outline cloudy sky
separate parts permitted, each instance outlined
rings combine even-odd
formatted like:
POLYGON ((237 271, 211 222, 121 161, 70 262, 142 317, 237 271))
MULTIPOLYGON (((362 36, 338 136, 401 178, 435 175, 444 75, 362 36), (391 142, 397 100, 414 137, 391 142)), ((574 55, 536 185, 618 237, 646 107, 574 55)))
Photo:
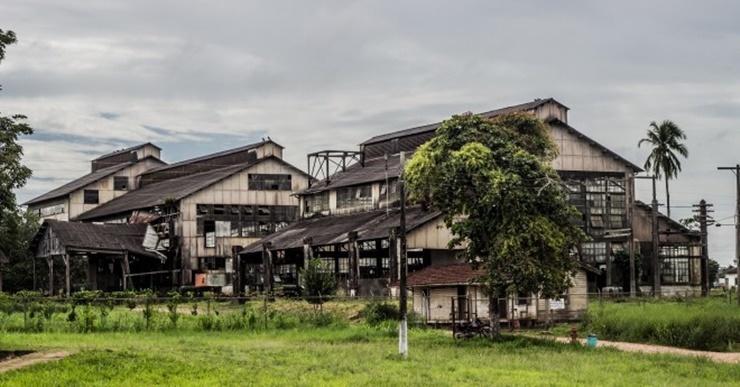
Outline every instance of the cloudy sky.
MULTIPOLYGON (((674 219, 691 216, 691 206, 703 198, 714 205, 714 217, 729 226, 710 229, 710 255, 727 266, 734 258, 735 176, 729 171, 717 171, 717 167, 739 164, 740 124, 740 5, 732 1, 697 2, 693 1, 447 1, 425 0, 365 1, 224 1, 3 0, 0 4, 0 29, 16 31, 19 40, 0 67, 0 113, 25 113, 36 132, 24 140, 26 164, 34 169, 34 178, 17 195, 21 203, 88 172, 91 158, 148 140, 162 147, 164 160, 171 162, 253 142, 267 135, 286 147, 286 160, 305 170, 307 152, 329 149, 356 149, 359 143, 376 134, 434 122, 465 111, 479 112, 550 96, 570 107, 569 124, 640 166, 649 152, 636 146, 653 120, 672 119, 687 132, 690 155, 678 180, 670 182, 674 219)), ((650 202, 650 183, 638 183, 637 198, 650 202)), ((659 200, 665 202, 663 185, 659 183, 659 200)))

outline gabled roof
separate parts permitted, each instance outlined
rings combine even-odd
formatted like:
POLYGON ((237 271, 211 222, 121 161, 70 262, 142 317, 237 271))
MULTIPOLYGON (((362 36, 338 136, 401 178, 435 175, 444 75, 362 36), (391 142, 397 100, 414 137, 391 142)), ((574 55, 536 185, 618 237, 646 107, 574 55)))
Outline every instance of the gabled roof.
POLYGON ((82 214, 78 215, 74 220, 90 220, 129 212, 134 210, 150 208, 162 204, 166 198, 182 199, 257 164, 269 159, 274 160, 294 169, 299 170, 281 159, 274 156, 269 156, 250 163, 244 163, 182 177, 157 182, 129 192, 82 214))
POLYGON ((464 285, 469 284, 478 277, 482 275, 484 271, 480 269, 476 270, 472 268, 471 264, 467 263, 453 263, 455 264, 438 265, 434 265, 426 267, 418 271, 409 274, 407 281, 407 286, 411 287, 426 286, 441 286, 464 285))
MULTIPOLYGON (((371 183, 371 182, 384 181, 386 178, 393 179, 398 177, 400 172, 400 154, 388 156, 387 164, 384 157, 367 160, 364 162, 364 166, 359 163, 352 164, 343 171, 338 172, 331 176, 328 185, 326 179, 322 180, 303 190, 296 193, 297 195, 315 193, 342 187, 371 183)), ((414 155, 408 152, 405 157, 409 160, 414 155)))
MULTIPOLYGON (((430 124, 403 130, 382 134, 371 138, 360 144, 361 145, 366 145, 386 141, 393 139, 427 132, 434 131, 443 123, 441 121, 436 123, 430 124)), ((525 111, 533 109, 551 102, 559 105, 568 110, 569 108, 552 98, 546 98, 544 99, 536 99, 531 102, 510 106, 490 111, 476 114, 483 117, 489 118, 504 114, 515 112, 525 111)))
POLYGON ((101 169, 83 176, 42 195, 28 201, 23 204, 25 205, 29 205, 55 199, 68 195, 75 191, 126 168, 134 164, 132 161, 120 164, 101 169))
MULTIPOLYGON (((676 230, 677 233, 689 234, 690 235, 700 236, 700 231, 690 229, 681 223, 670 218, 664 214, 658 211, 658 218, 663 220, 669 224, 671 228, 676 230)), ((635 205, 641 210, 647 212, 652 212, 652 206, 639 200, 635 200, 635 205)))
MULTIPOLYGON (((273 250, 284 250, 303 247, 303 239, 308 237, 313 239, 312 246, 321 246, 348 243, 348 232, 357 231, 359 241, 375 240, 389 237, 389 228, 399 227, 400 222, 399 209, 389 211, 390 216, 383 210, 356 213, 352 214, 321 217, 303 220, 293 223, 281 230, 268 236, 244 249, 240 254, 248 254, 262 252, 262 243, 271 242, 273 250)), ((420 205, 408 209, 406 217, 407 231, 410 231, 438 217, 442 213, 435 211, 423 211, 420 205)))
POLYGON ((272 143, 282 148, 282 146, 271 140, 264 140, 259 142, 240 147, 193 158, 170 164, 148 170, 140 175, 143 176, 153 173, 160 172, 192 164, 201 164, 210 160, 217 158, 250 150, 258 148, 258 147, 268 143, 272 143))
POLYGON ((145 143, 134 146, 116 151, 103 155, 91 161, 97 161, 103 159, 120 154, 127 153, 142 148, 146 146, 151 146, 158 149, 159 150, 161 150, 161 148, 155 145, 150 142, 146 142, 148 143, 145 143))
POLYGON ((550 118, 544 121, 549 125, 555 125, 563 127, 569 132, 573 134, 578 138, 586 142, 612 157, 616 160, 626 165, 635 172, 643 172, 643 169, 627 160, 618 154, 612 151, 584 134, 566 123, 556 118, 550 118))
POLYGON ((77 250, 89 250, 115 252, 130 252, 142 255, 157 257, 154 253, 147 251, 142 245, 147 228, 147 224, 98 224, 60 221, 47 219, 43 222, 32 243, 32 248, 37 247, 47 228, 51 228, 53 233, 66 249, 77 250))

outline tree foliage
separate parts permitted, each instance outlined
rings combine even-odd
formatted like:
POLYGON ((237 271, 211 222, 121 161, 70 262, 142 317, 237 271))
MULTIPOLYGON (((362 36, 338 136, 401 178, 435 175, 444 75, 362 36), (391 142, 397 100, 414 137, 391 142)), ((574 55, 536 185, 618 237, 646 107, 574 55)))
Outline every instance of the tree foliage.
POLYGON ((314 258, 310 260, 306 269, 301 269, 300 274, 303 285, 303 293, 305 298, 309 303, 316 304, 321 304, 326 301, 325 297, 335 294, 336 290, 336 280, 331 272, 324 270, 324 264, 322 260, 314 258))
MULTIPOLYGON (((18 142, 20 135, 29 135, 33 132, 30 126, 22 121, 27 118, 22 115, 5 116, 0 109, 0 222, 2 222, 3 214, 8 211, 15 211, 16 207, 15 196, 12 190, 23 187, 31 175, 32 171, 21 163, 23 148, 18 142)), ((0 64, 5 57, 6 46, 17 43, 15 34, 11 31, 5 32, 0 28, 0 64)))
POLYGON ((462 248, 461 255, 466 261, 483 269, 485 273, 481 280, 493 297, 518 292, 535 292, 547 297, 553 297, 563 292, 570 284, 570 276, 579 265, 572 254, 586 235, 574 225, 573 219, 580 216, 575 208, 567 204, 567 191, 550 163, 557 155, 557 148, 551 139, 549 127, 535 117, 522 113, 506 114, 490 120, 468 113, 447 119, 437 130, 436 137, 420 147, 405 168, 411 200, 426 203, 430 208, 442 211, 446 225, 453 235, 448 248, 462 248))
MULTIPOLYGON (((6 274, 12 272, 14 276, 4 276, 4 285, 8 288, 15 290, 22 288, 30 288, 32 275, 30 268, 31 263, 28 251, 28 244, 33 237, 38 221, 32 215, 19 212, 13 190, 23 187, 31 175, 32 171, 22 164, 23 148, 18 142, 20 136, 33 134, 31 127, 23 121, 27 118, 22 115, 5 116, 0 109, 0 248, 9 260, 2 269, 6 274)), ((0 63, 5 59, 6 47, 17 42, 15 34, 11 31, 4 31, 0 28, 0 63)))
POLYGON ((644 143, 653 147, 644 165, 645 169, 652 172, 658 179, 665 178, 666 194, 667 216, 670 217, 670 207, 669 180, 677 177, 681 169, 681 163, 677 154, 686 158, 688 157, 688 149, 680 141, 686 139, 686 135, 680 127, 670 120, 665 120, 659 125, 654 121, 650 123, 650 129, 648 130, 646 138, 641 139, 638 143, 638 148, 644 143))

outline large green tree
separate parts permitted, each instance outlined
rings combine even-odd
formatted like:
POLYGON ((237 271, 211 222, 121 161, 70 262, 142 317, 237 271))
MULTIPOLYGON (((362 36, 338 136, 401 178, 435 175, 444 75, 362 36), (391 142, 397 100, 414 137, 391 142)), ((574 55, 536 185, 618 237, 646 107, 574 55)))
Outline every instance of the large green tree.
MULTIPOLYGON (((461 249, 462 258, 485 271, 481 281, 489 292, 491 312, 495 309, 494 298, 522 292, 533 292, 548 298, 558 296, 570 286, 570 278, 578 264, 573 253, 586 236, 572 221, 581 214, 567 203, 567 191, 550 162, 557 156, 557 148, 551 139, 549 127, 533 116, 523 113, 506 114, 490 120, 468 113, 454 116, 437 129, 436 136, 417 150, 405 169, 411 198, 443 212, 444 222, 454 236, 447 247, 461 249)), ((496 329, 497 315, 492 313, 492 323, 496 329)))
MULTIPOLYGON (((3 270, 30 262, 27 248, 28 242, 32 236, 28 231, 29 224, 38 225, 34 220, 30 224, 28 220, 19 210, 13 190, 23 187, 31 175, 32 171, 22 164, 23 148, 18 142, 20 136, 33 134, 30 126, 23 121, 27 118, 21 115, 5 116, 0 109, 0 248, 9 260, 3 270)), ((14 32, 0 30, 0 63, 5 57, 7 46, 15 44, 17 40, 14 32)), ((31 275, 30 271, 25 271, 22 275, 31 275)))
POLYGON ((682 129, 671 120, 665 120, 659 125, 654 121, 650 123, 650 128, 647 132, 647 137, 642 139, 638 143, 638 148, 644 143, 652 147, 651 152, 644 165, 645 169, 652 172, 658 179, 665 178, 667 215, 670 219, 670 205, 669 180, 677 177, 681 169, 681 163, 677 155, 688 158, 688 149, 680 141, 686 139, 686 136, 682 129))

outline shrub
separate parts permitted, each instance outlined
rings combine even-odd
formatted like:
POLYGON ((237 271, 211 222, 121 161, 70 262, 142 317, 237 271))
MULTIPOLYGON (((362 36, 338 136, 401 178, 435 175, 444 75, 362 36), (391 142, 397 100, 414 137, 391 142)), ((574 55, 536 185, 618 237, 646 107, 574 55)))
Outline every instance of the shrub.
POLYGON ((397 306, 393 304, 382 302, 373 301, 365 307, 361 314, 364 318, 366 323, 370 325, 377 325, 384 321, 392 320, 397 321, 399 317, 399 311, 397 306))

